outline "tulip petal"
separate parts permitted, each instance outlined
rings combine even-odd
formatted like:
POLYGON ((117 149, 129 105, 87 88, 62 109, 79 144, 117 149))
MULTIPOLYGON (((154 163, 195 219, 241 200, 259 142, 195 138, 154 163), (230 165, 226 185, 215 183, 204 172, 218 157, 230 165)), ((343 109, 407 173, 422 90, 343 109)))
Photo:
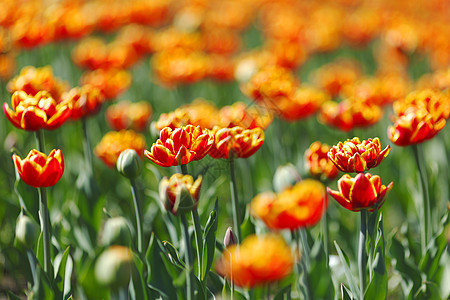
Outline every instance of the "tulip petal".
POLYGON ((355 178, 355 182, 350 192, 350 199, 355 207, 367 208, 373 205, 377 199, 377 192, 375 188, 368 178, 362 173, 359 173, 355 178))

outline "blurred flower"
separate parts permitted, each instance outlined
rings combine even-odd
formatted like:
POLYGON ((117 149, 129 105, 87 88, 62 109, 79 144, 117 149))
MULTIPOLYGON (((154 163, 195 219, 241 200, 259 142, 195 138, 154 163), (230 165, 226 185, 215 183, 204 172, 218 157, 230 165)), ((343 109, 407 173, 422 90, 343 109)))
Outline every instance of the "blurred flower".
POLYGON ((110 218, 105 222, 103 229, 102 235, 101 237, 102 245, 107 246, 116 245, 129 246, 131 241, 131 232, 128 224, 126 218, 121 216, 110 218))
POLYGON ((9 81, 7 85, 7 89, 11 94, 17 91, 23 91, 32 96, 35 96, 38 92, 45 91, 49 92, 53 99, 59 102, 62 94, 69 89, 68 83, 60 80, 53 75, 52 67, 48 66, 40 68, 36 68, 33 66, 28 66, 21 69, 20 74, 9 81))
POLYGON ((48 187, 56 184, 64 173, 64 159, 61 150, 53 149, 48 156, 34 149, 29 152, 26 158, 22 159, 16 154, 12 156, 14 163, 21 179, 27 184, 37 188, 42 187, 48 187))
POLYGON ((70 117, 71 111, 67 103, 57 103, 47 91, 38 92, 35 96, 30 95, 23 91, 18 91, 13 93, 11 100, 12 110, 6 102, 3 105, 3 111, 10 122, 17 128, 31 131, 35 131, 41 129, 46 129, 51 130, 59 127, 70 117))
POLYGON ((332 161, 328 158, 327 154, 330 150, 330 146, 317 141, 312 143, 305 153, 305 161, 311 175, 321 178, 322 180, 326 179, 331 180, 335 178, 338 174, 338 170, 332 161))
POLYGON ((105 42, 101 39, 97 37, 93 37, 89 36, 89 37, 83 39, 76 45, 72 51, 72 59, 74 63, 78 66, 82 68, 87 68, 93 70, 99 69, 106 64, 107 58, 107 51, 105 42))
POLYGON ((193 32, 179 29, 174 27, 168 27, 168 28, 157 31, 154 37, 154 46, 156 52, 164 52, 168 54, 173 50, 180 49, 180 54, 184 51, 189 51, 198 52, 203 50, 204 46, 201 35, 197 32, 193 32))
POLYGON ((223 1, 215 1, 211 2, 205 14, 202 27, 207 28, 214 28, 215 30, 222 29, 230 29, 239 31, 244 29, 251 23, 256 7, 251 1, 225 0, 223 1))
POLYGON ((86 85, 79 87, 75 87, 70 90, 62 95, 62 102, 68 104, 71 110, 71 118, 75 120, 92 115, 96 114, 100 109, 104 101, 104 97, 99 89, 90 85, 86 85))
POLYGON ((218 273, 233 281, 237 285, 242 287, 249 288, 259 285, 266 284, 279 280, 289 275, 292 271, 294 262, 294 258, 289 247, 281 236, 271 234, 261 237, 254 235, 248 237, 239 245, 233 245, 229 247, 223 252, 222 257, 216 264, 216 269, 218 273))
POLYGON ((16 223, 15 238, 21 245, 27 248, 33 248, 38 238, 40 232, 39 227, 31 218, 26 215, 20 214, 18 218, 16 223))
POLYGON ((176 49, 159 52, 152 57, 151 64, 152 69, 156 76, 156 77, 161 84, 171 87, 180 84, 191 84, 200 81, 206 76, 207 68, 207 57, 204 53, 180 48, 174 48, 176 49))
POLYGON ((167 113, 163 113, 160 115, 158 120, 152 123, 152 127, 153 125, 159 133, 163 128, 168 127, 172 129, 173 130, 177 128, 185 126, 191 124, 189 115, 188 114, 186 110, 185 111, 183 107, 179 107, 181 108, 178 108, 174 111, 167 113))
POLYGON ((114 130, 131 129, 138 131, 142 131, 146 130, 153 111, 151 105, 147 102, 143 101, 139 102, 121 101, 116 104, 109 106, 106 111, 105 114, 108 123, 114 130))
POLYGON ((127 149, 131 149, 135 150, 138 155, 142 158, 146 144, 144 136, 135 132, 131 130, 122 130, 120 131, 112 131, 105 134, 101 140, 97 145, 94 150, 95 155, 99 157, 107 166, 111 167, 115 167, 120 154, 127 149))
POLYGON ((399 117, 398 117, 393 126, 388 126, 388 138, 394 143, 399 146, 406 146, 423 142, 434 137, 439 131, 445 127, 446 121, 444 118, 440 119, 436 122, 431 114, 426 110, 412 106, 408 109, 399 117))
POLYGON ((229 30, 219 29, 214 28, 212 29, 207 29, 203 31, 202 37, 204 42, 204 51, 208 53, 218 54, 224 56, 229 56, 236 52, 240 47, 242 42, 240 36, 237 32, 229 30))
POLYGON ((215 141, 211 149, 208 154, 215 159, 222 158, 246 158, 252 155, 261 147, 264 142, 264 132, 261 128, 247 129, 238 126, 231 128, 221 128, 217 127, 212 131, 215 137, 215 141))
POLYGON ((189 119, 188 124, 195 126, 199 126, 205 128, 212 129, 218 123, 217 114, 219 113, 217 107, 211 102, 201 98, 196 98, 192 103, 181 106, 181 109, 185 111, 189 119))
POLYGON ((277 194, 270 192, 259 194, 251 201, 251 210, 252 214, 260 218, 271 229, 288 229, 293 230, 302 227, 308 227, 313 226, 318 223, 327 207, 328 201, 324 185, 316 180, 308 179, 297 182, 293 187, 289 187, 277 194))
POLYGON ((367 45, 370 41, 374 39, 380 30, 381 17, 378 11, 372 8, 364 7, 360 7, 347 16, 343 20, 343 34, 347 41, 354 45, 359 46, 363 46, 367 45))
POLYGON ((151 26, 159 26, 165 23, 168 19, 170 15, 172 0, 160 0, 156 1, 140 0, 136 0, 132 2, 124 2, 130 5, 129 19, 136 23, 151 26))
POLYGON ((95 87, 99 88, 104 95, 106 99, 111 99, 115 98, 120 94, 125 91, 130 87, 132 81, 132 77, 130 73, 125 70, 119 69, 99 69, 89 72, 85 72, 82 76, 81 80, 81 84, 84 85, 90 84, 95 87))
POLYGON ((235 66, 235 62, 232 58, 227 56, 214 54, 211 54, 207 56, 208 63, 207 61, 208 66, 206 74, 209 77, 215 80, 222 81, 230 81, 234 80, 235 66))
POLYGON ((443 91, 448 90, 450 89, 450 67, 442 70, 438 70, 430 74, 426 74, 420 77, 418 81, 416 82, 416 86, 419 90, 420 89, 430 88, 434 90, 439 90, 443 91))
POLYGON ((408 110, 412 107, 414 107, 420 110, 422 109, 427 111, 433 118, 433 122, 439 122, 440 119, 448 119, 450 116, 450 94, 439 91, 435 91, 430 89, 423 89, 421 90, 416 90, 410 93, 403 99, 394 102, 393 106, 394 110, 398 116, 405 115, 408 110))
POLYGON ((160 138, 152 146, 150 151, 145 150, 145 156, 158 165, 164 167, 175 166, 183 164, 187 164, 192 161, 201 159, 206 155, 213 145, 214 141, 214 135, 207 129, 203 129, 199 126, 188 125, 184 127, 178 128, 174 130, 168 127, 163 128, 160 133, 160 138))
POLYGON ((356 127, 365 127, 373 125, 380 120, 383 115, 383 111, 379 106, 365 102, 361 99, 348 98, 340 102, 330 101, 325 102, 321 107, 320 113, 318 117, 320 122, 336 127, 341 130, 345 131, 349 131, 356 127))
POLYGON ((370 138, 361 142, 357 136, 352 139, 348 139, 344 143, 340 142, 328 151, 328 157, 335 165, 341 171, 349 173, 356 172, 363 172, 379 165, 384 158, 390 153, 390 148, 389 144, 384 150, 381 150, 381 144, 379 138, 370 138))
POLYGON ((345 208, 354 211, 359 211, 363 209, 367 209, 371 211, 378 209, 384 204, 386 194, 388 193, 393 186, 393 181, 386 186, 381 184, 381 180, 379 176, 375 175, 373 176, 369 173, 358 173, 354 179, 349 174, 345 174, 337 181, 339 191, 335 191, 327 188, 328 193, 340 204, 345 208))
POLYGON ((251 129, 259 127, 264 130, 272 123, 273 119, 273 114, 263 106, 255 105, 249 106, 243 102, 238 101, 230 105, 222 107, 219 112, 220 118, 220 126, 229 128, 233 127, 238 126, 242 127, 246 129, 251 129))
POLYGON ((353 84, 361 75, 361 71, 358 63, 354 61, 350 60, 342 60, 327 64, 321 67, 314 71, 311 75, 311 81, 317 86, 325 90, 333 97, 338 96, 341 90, 344 85, 353 84))
POLYGON ((160 182, 159 188, 160 198, 167 210, 176 215, 180 212, 185 213, 191 211, 197 204, 202 182, 202 176, 200 176, 194 181, 193 177, 189 175, 183 175, 178 173, 172 175, 170 178, 164 177, 160 182))
POLYGON ((15 54, 11 53, 7 53, 3 54, 0 53, 0 81, 5 81, 9 80, 15 71, 16 67, 16 58, 15 54))
POLYGON ((128 247, 117 245, 112 245, 103 252, 100 255, 96 261, 95 266, 95 278, 100 285, 115 290, 129 286, 128 285, 131 277, 133 262, 133 255, 131 251, 128 247))
POLYGON ((289 69, 293 69, 297 68, 307 60, 308 56, 307 51, 304 46, 300 43, 296 41, 268 40, 264 46, 264 50, 268 52, 269 56, 275 65, 285 68, 289 69))
POLYGON ((14 45, 18 48, 31 48, 44 45, 49 42, 53 39, 53 33, 50 28, 49 24, 45 23, 41 18, 33 17, 35 18, 20 18, 12 25, 11 30, 11 34, 14 45))
POLYGON ((284 190, 293 186, 298 182, 301 181, 301 177, 297 169, 293 164, 289 163, 286 163, 288 164, 278 166, 273 177, 273 185, 276 192, 281 192, 284 190))
POLYGON ((323 103, 329 100, 328 94, 324 92, 319 89, 307 86, 300 86, 291 97, 287 98, 282 97, 274 100, 274 105, 278 114, 284 119, 288 121, 296 121, 310 116, 318 111, 323 103))

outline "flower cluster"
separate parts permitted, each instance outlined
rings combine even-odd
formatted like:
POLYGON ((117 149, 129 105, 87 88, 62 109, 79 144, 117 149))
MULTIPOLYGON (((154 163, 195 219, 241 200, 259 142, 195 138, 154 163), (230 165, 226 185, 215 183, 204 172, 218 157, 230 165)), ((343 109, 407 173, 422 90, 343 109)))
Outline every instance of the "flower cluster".
POLYGON ((128 101, 121 101, 116 104, 109 106, 105 113, 106 118, 110 127, 114 129, 114 130, 131 129, 138 131, 142 131, 146 130, 151 117, 153 111, 151 105, 147 102, 144 101, 132 103, 128 101))

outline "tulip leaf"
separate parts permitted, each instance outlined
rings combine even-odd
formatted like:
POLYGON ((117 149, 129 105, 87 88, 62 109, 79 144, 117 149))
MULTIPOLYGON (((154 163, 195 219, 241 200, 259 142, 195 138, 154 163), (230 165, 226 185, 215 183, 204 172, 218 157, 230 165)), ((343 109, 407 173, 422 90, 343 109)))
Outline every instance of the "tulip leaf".
MULTIPOLYGON (((163 253, 159 245, 159 241, 157 237, 152 232, 150 239, 149 245, 146 253, 147 267, 148 276, 147 279, 147 285, 154 291, 158 292, 160 296, 164 299, 173 299, 177 298, 175 291, 176 290, 172 283, 173 277, 169 274, 162 257, 163 253)), ((156 296, 150 298, 157 298, 156 296)))
POLYGON ((207 222, 205 228, 203 236, 203 256, 206 257, 206 264, 203 264, 202 277, 202 281, 206 280, 208 273, 213 263, 216 245, 216 235, 218 224, 218 198, 216 198, 215 205, 215 209, 211 212, 207 222))
POLYGON ((44 257, 43 240, 43 233, 41 232, 39 236, 35 247, 36 247, 35 251, 37 260, 38 260, 42 267, 44 264, 44 257))
POLYGON ((353 300, 354 298, 351 291, 349 291, 345 285, 341 283, 340 287, 341 291, 341 299, 344 300, 353 300))
POLYGON ((22 299, 10 291, 6 291, 7 295, 9 300, 22 300, 22 299))
POLYGON ((280 289, 277 293, 273 299, 276 300, 287 300, 291 299, 291 284, 290 284, 286 286, 285 287, 280 289))
POLYGON ((147 286, 143 277, 145 265, 139 257, 139 256, 133 253, 133 257, 134 263, 132 266, 132 273, 131 278, 132 280, 130 286, 130 299, 135 300, 144 300, 149 299, 147 291, 147 286))
POLYGON ((334 291, 334 287, 331 276, 331 273, 327 266, 326 262, 328 258, 325 253, 322 240, 318 239, 314 244, 311 250, 310 265, 308 277, 308 281, 310 286, 311 295, 312 299, 333 299, 335 294, 334 291))
POLYGON ((55 257, 54 262, 54 268, 55 280, 54 282, 58 288, 58 290, 63 292, 62 297, 63 299, 67 299, 67 298, 71 293, 71 279, 73 267, 73 261, 70 255, 70 246, 68 246, 65 251, 60 253, 55 257))
POLYGON ((246 210, 246 212, 244 220, 242 224, 241 225, 241 229, 242 239, 244 239, 248 236, 254 234, 255 234, 256 230, 255 224, 254 223, 249 212, 249 210, 246 210))
POLYGON ((38 265, 36 269, 36 274, 37 280, 35 281, 30 294, 28 298, 31 299, 37 299, 41 300, 50 299, 55 299, 55 297, 54 293, 46 276, 44 271, 40 265, 38 265))
POLYGON ((337 251, 342 265, 344 269, 344 273, 350 287, 350 289, 353 295, 359 295, 359 289, 357 285, 354 277, 349 267, 348 263, 348 259, 341 249, 340 248, 336 241, 334 241, 335 247, 337 251))

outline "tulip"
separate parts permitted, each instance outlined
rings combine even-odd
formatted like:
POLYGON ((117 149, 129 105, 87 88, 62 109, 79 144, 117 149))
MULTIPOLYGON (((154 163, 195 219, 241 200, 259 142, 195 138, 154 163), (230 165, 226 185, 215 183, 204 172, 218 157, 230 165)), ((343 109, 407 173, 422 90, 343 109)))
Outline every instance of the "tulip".
POLYGON ((173 174, 170 178, 164 177, 161 181, 159 187, 160 197, 167 210, 171 211, 174 214, 187 212, 192 210, 197 204, 199 198, 199 194, 202 182, 202 177, 200 176, 194 181, 191 175, 173 174))
POLYGON ((212 146, 214 141, 214 136, 208 129, 203 129, 199 126, 195 127, 191 125, 189 125, 173 130, 168 127, 163 128, 160 133, 160 138, 152 146, 150 151, 145 150, 144 155, 149 159, 160 166, 164 167, 175 166, 183 164, 187 164, 192 161, 202 159, 208 152, 212 146))
POLYGON ((305 160, 311 174, 316 177, 320 177, 323 179, 333 179, 337 176, 339 171, 333 163, 328 157, 327 154, 330 149, 330 145, 319 143, 321 142, 317 141, 312 143, 305 153, 305 160))
POLYGON ((81 87, 76 87, 65 93, 62 96, 63 101, 68 103, 71 108, 71 119, 76 120, 80 119, 80 118, 96 114, 100 110, 101 106, 104 101, 104 97, 99 89, 90 85, 85 85, 81 87))
POLYGON ((246 158, 254 154, 261 147, 264 142, 264 132, 261 128, 247 129, 236 126, 237 127, 229 128, 215 129, 215 142, 209 153, 210 156, 217 159, 220 158, 246 158))
POLYGON ((287 276, 292 272, 294 260, 291 250, 282 237, 275 235, 267 235, 263 237, 253 235, 248 237, 239 245, 233 245, 227 248, 222 257, 216 265, 216 271, 231 280, 237 285, 243 287, 250 288, 257 285, 260 285, 277 281, 287 276))
POLYGON ((61 150, 52 150, 48 157, 43 153, 33 149, 29 153, 25 159, 21 159, 18 155, 14 154, 13 159, 14 163, 21 178, 27 184, 37 188, 40 187, 48 187, 56 184, 63 174, 64 170, 64 162, 61 150))
POLYGON ((11 100, 13 109, 11 109, 7 103, 4 103, 3 110, 6 116, 13 125, 18 128, 30 131, 36 131, 40 129, 46 129, 51 130, 60 127, 70 116, 71 112, 67 103, 57 103, 48 92, 44 91, 40 92, 33 96, 22 91, 16 91, 12 96, 11 100))
POLYGON ((341 171, 350 173, 353 172, 363 172, 371 168, 378 166, 381 162, 390 152, 390 148, 389 144, 384 150, 381 150, 381 146, 379 138, 364 140, 361 144, 360 139, 356 137, 343 143, 340 142, 329 150, 328 157, 336 166, 341 171))
POLYGON ((373 176, 369 173, 360 173, 354 178, 347 174, 343 175, 338 181, 338 191, 327 188, 328 193, 340 204, 345 208, 354 211, 359 211, 365 209, 372 211, 377 208, 379 209, 384 203, 386 194, 390 191, 393 186, 393 181, 386 186, 381 184, 381 180, 379 176, 375 175, 373 176))

